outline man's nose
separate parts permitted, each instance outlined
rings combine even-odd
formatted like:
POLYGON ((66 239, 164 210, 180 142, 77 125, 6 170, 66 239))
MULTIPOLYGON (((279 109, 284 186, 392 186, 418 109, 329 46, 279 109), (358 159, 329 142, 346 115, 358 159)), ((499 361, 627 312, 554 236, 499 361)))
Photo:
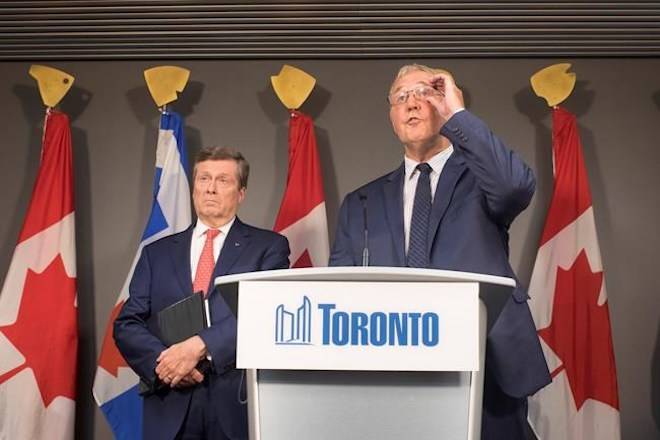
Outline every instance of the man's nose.
POLYGON ((213 179, 211 179, 208 183, 205 189, 205 192, 209 194, 214 194, 217 192, 216 188, 217 184, 215 180, 213 179))
POLYGON ((408 97, 406 103, 406 108, 409 110, 419 109, 420 105, 420 101, 415 95, 411 93, 408 97))

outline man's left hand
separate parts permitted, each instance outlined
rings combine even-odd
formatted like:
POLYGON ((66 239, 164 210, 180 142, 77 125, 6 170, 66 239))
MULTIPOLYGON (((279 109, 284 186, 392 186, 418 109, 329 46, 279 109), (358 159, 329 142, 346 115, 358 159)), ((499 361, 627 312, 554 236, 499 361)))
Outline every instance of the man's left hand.
POLYGON ((428 98, 428 102, 436 109, 442 121, 442 126, 458 111, 465 107, 462 91, 456 85, 452 76, 446 73, 439 73, 431 79, 430 83, 439 93, 428 98))
POLYGON ((161 381, 173 387, 177 386, 181 380, 189 376, 199 362, 207 353, 205 342, 197 335, 186 340, 171 346, 162 352, 157 359, 157 366, 155 371, 161 381))

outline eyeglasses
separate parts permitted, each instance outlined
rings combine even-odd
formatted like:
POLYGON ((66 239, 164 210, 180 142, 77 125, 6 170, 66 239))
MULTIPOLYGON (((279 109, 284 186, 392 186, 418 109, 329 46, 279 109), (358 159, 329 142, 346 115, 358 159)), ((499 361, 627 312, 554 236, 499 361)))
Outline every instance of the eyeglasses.
POLYGON ((388 101, 391 106, 395 106, 400 105, 406 103, 411 93, 417 100, 424 100, 432 96, 437 95, 441 95, 439 91, 429 85, 422 84, 410 89, 406 90, 402 90, 388 96, 388 101))

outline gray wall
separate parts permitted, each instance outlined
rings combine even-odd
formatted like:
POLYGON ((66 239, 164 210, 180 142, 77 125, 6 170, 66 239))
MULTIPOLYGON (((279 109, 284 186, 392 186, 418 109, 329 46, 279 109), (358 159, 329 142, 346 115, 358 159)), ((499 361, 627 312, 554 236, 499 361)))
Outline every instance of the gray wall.
MULTIPOLYGON (((572 62, 579 79, 575 90, 564 106, 578 115, 604 263, 617 360, 623 439, 651 439, 660 436, 660 290, 654 257, 660 247, 660 239, 656 231, 660 210, 656 190, 660 185, 658 139, 660 135, 660 59, 560 59, 427 60, 427 64, 442 65, 454 73, 465 94, 468 107, 483 119, 537 171, 538 189, 531 206, 513 223, 510 258, 522 281, 528 282, 552 189, 550 113, 544 102, 532 94, 527 78, 539 68, 560 61, 572 62)), ((60 62, 53 65, 76 76, 76 83, 61 105, 71 117, 75 166, 80 334, 80 361, 77 438, 110 439, 110 432, 91 395, 92 377, 108 317, 130 265, 148 213, 158 119, 158 114, 143 81, 143 69, 168 62, 60 62)), ((245 221, 264 227, 272 227, 282 194, 287 172, 287 113, 270 89, 269 76, 280 71, 281 61, 192 61, 173 63, 192 69, 191 81, 173 108, 185 116, 187 144, 192 153, 204 145, 227 144, 241 149, 253 165, 248 194, 240 215, 245 221)), ((403 61, 297 61, 292 63, 318 78, 317 87, 302 109, 314 118, 323 168, 332 239, 339 201, 349 190, 397 166, 402 152, 389 126, 385 96, 390 80, 403 61)), ((0 63, 0 115, 5 127, 0 147, 0 229, 0 270, 3 280, 20 229, 38 165, 43 113, 36 85, 27 74, 29 63, 0 63)))

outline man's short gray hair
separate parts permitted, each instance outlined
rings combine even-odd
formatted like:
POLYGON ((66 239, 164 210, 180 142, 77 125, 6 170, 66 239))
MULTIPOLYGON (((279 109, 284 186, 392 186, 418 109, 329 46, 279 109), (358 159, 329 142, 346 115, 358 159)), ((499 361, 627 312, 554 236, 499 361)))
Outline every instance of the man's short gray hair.
POLYGON ((197 164, 204 161, 213 160, 232 160, 237 163, 239 188, 247 188, 250 167, 248 162, 240 152, 232 148, 220 146, 213 146, 209 147, 205 147, 198 152, 195 159, 195 165, 193 169, 193 180, 195 179, 197 164))
POLYGON ((393 88, 398 79, 412 72, 416 71, 420 71, 428 73, 434 75, 441 73, 447 74, 453 77, 453 75, 448 71, 444 69, 437 68, 433 68, 425 65, 415 63, 402 66, 399 70, 397 74, 392 82, 390 89, 390 95, 393 91, 393 88))

